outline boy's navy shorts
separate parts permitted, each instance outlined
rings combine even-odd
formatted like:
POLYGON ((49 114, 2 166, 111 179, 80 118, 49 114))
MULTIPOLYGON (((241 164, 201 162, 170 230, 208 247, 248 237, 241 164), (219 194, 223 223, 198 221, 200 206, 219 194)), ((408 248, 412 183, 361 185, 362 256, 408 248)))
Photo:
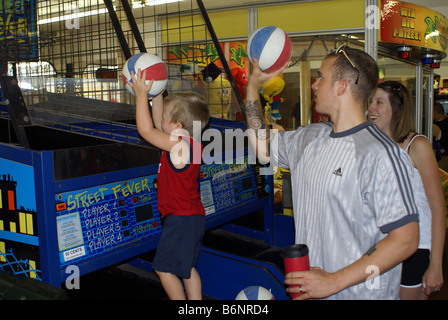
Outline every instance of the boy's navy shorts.
POLYGON ((183 216, 167 215, 163 224, 162 233, 161 237, 159 241, 153 263, 153 267, 156 271, 174 274, 182 278, 188 279, 191 275, 191 269, 196 266, 200 250, 201 242, 205 232, 206 219, 204 215, 183 216))

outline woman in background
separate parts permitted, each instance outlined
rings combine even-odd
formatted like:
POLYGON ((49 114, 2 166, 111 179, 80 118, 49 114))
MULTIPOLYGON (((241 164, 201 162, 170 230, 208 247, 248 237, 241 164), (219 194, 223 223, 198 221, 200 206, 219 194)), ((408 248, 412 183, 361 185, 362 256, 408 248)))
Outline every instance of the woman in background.
POLYGON ((403 262, 402 278, 400 293, 400 299, 407 300, 427 299, 430 294, 439 290, 443 284, 442 261, 446 228, 446 208, 436 159, 430 142, 424 135, 415 133, 414 108, 407 88, 400 83, 392 81, 387 81, 379 84, 377 89, 368 109, 371 121, 394 140, 398 145, 408 153, 412 161, 415 171, 413 176, 415 189, 416 201, 419 208, 419 218, 420 236, 419 247, 416 253, 403 262))

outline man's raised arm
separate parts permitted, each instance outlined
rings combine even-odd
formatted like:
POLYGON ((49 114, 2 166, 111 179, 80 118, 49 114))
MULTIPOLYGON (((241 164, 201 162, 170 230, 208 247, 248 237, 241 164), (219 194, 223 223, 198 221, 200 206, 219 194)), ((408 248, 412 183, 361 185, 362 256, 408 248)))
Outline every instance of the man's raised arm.
POLYGON ((289 60, 283 67, 272 73, 264 73, 259 68, 257 59, 253 58, 253 69, 249 79, 247 87, 245 108, 246 114, 246 122, 248 129, 248 135, 250 144, 254 151, 257 157, 261 163, 269 163, 269 152, 270 130, 266 122, 264 115, 264 109, 260 101, 259 91, 262 84, 280 74, 285 70, 289 63, 289 60))

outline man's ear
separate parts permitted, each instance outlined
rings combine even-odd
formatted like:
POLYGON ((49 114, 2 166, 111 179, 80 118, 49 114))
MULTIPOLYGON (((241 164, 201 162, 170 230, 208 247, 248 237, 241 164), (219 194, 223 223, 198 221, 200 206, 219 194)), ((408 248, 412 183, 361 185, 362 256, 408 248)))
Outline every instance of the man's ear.
POLYGON ((347 81, 344 79, 339 79, 336 84, 337 92, 336 92, 338 96, 340 96, 345 93, 345 92, 347 89, 347 81))

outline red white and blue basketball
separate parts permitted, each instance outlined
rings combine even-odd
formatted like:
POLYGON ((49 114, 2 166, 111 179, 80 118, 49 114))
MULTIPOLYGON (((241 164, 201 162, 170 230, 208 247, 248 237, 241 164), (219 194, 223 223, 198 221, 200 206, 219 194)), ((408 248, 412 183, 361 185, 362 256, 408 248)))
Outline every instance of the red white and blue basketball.
POLYGON ((123 68, 122 73, 122 77, 123 83, 126 88, 131 94, 135 95, 133 88, 127 83, 127 80, 132 83, 131 70, 136 74, 140 68, 142 72, 146 69, 146 84, 149 84, 150 80, 155 80, 148 94, 148 97, 153 97, 161 93, 164 89, 166 87, 168 75, 167 69, 165 63, 156 55, 149 53, 138 53, 127 60, 123 68))
POLYGON ((265 288, 260 286, 250 286, 239 292, 240 293, 236 296, 235 300, 275 300, 275 299, 271 292, 265 288))
POLYGON ((266 26, 256 30, 248 39, 247 48, 247 53, 251 62, 253 58, 257 58, 259 62, 259 67, 262 71, 269 72, 275 71, 283 66, 290 60, 292 52, 292 42, 286 33, 280 28, 273 26, 266 26))

